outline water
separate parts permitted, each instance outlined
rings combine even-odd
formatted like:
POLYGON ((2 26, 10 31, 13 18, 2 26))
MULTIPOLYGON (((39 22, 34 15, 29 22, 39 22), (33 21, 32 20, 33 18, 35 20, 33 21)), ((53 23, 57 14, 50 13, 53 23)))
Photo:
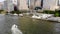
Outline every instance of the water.
POLYGON ((12 25, 16 24, 17 25, 19 30, 21 30, 23 34, 60 34, 60 23, 54 22, 43 20, 39 20, 28 18, 31 16, 28 17, 24 16, 26 17, 21 17, 8 15, 0 15, 0 34, 12 34, 11 29, 12 25))
POLYGON ((60 28, 59 30, 60 26, 60 23, 56 22, 48 21, 44 20, 40 20, 29 18, 31 16, 27 17, 26 16, 24 17, 20 17, 19 21, 20 23, 19 22, 20 26, 20 27, 24 34, 60 34, 60 28), (56 29, 56 27, 57 27, 57 28, 56 29))
POLYGON ((13 16, 7 15, 0 15, 0 34, 11 34, 11 28, 13 24, 17 24, 17 20, 18 20, 17 16, 13 16))

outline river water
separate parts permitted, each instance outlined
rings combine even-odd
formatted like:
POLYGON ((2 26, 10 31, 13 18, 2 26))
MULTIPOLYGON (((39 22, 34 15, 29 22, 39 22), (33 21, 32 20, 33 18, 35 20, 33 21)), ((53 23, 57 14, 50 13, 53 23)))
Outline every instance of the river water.
POLYGON ((7 15, 0 15, 0 34, 11 34, 11 29, 12 25, 17 23, 17 18, 18 20, 17 16, 13 16, 7 15))
POLYGON ((0 15, 0 34, 13 34, 11 32, 11 28, 13 24, 14 24, 18 25, 19 29, 24 33, 22 34, 60 34, 60 23, 56 22, 52 22, 48 21, 44 22, 46 21, 33 19, 26 17, 22 17, 11 15, 0 15))

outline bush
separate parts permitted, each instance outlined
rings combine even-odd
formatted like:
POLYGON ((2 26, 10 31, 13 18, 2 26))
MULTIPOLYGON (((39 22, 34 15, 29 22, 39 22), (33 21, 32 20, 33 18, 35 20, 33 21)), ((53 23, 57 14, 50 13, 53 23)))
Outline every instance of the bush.
POLYGON ((59 14, 57 13, 54 14, 55 17, 59 17, 59 14))
POLYGON ((50 11, 52 10, 43 10, 43 13, 50 14, 54 14, 55 17, 60 17, 60 10, 50 11))
POLYGON ((13 14, 16 12, 14 11, 9 12, 12 14, 13 14))
POLYGON ((22 13, 19 11, 11 11, 10 13, 14 14, 14 13, 18 14, 22 13))
POLYGON ((20 14, 22 12, 18 11, 15 11, 16 14, 20 14))
POLYGON ((43 10, 43 13, 50 14, 54 14, 54 11, 50 10, 43 10))
POLYGON ((0 11, 4 11, 5 10, 0 10, 0 11))
POLYGON ((54 16, 56 17, 60 17, 60 10, 55 10, 55 12, 54 16))
POLYGON ((5 10, 0 10, 0 13, 4 11, 5 10))
POLYGON ((29 11, 27 10, 20 10, 21 13, 27 13, 29 11))

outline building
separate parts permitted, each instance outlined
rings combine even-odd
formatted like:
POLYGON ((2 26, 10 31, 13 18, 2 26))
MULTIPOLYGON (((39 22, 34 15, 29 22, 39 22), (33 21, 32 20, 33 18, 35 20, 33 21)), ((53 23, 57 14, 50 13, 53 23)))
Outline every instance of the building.
POLYGON ((60 5, 57 4, 60 4, 60 1, 60 0, 18 0, 18 5, 17 5, 19 10, 27 10, 36 8, 36 7, 43 10, 52 10, 59 9, 59 7, 60 5))
POLYGON ((27 0, 18 0, 18 9, 21 10, 28 10, 28 7, 27 0))
POLYGON ((7 11, 7 1, 4 1, 4 5, 3 6, 5 11, 7 11))
POLYGON ((44 0, 43 3, 43 9, 46 10, 54 10, 59 8, 58 4, 58 0, 44 0))
POLYGON ((36 4, 36 0, 28 0, 27 4, 28 2, 28 8, 30 9, 34 9, 36 4))
POLYGON ((3 2, 0 2, 0 10, 3 10, 3 2))
POLYGON ((58 4, 58 0, 29 0, 28 5, 29 6, 31 7, 32 6, 35 8, 36 7, 43 10, 54 10, 59 8, 58 4))
POLYGON ((16 5, 17 5, 18 1, 17 3, 17 0, 12 0, 13 4, 16 5))
POLYGON ((10 12, 10 11, 14 11, 15 7, 17 8, 15 9, 19 9, 16 7, 18 7, 18 3, 17 0, 5 0, 4 3, 4 10, 10 12))
POLYGON ((5 0, 4 3, 4 10, 10 12, 10 11, 14 11, 14 7, 13 2, 12 0, 5 0))
POLYGON ((18 1, 16 0, 12 0, 13 2, 15 12, 16 11, 18 10, 18 1))
POLYGON ((13 11, 14 10, 14 6, 15 7, 20 10, 26 10, 33 9, 37 8, 43 10, 54 10, 59 8, 58 1, 59 0, 6 0, 5 2, 4 0, 4 5, 6 10, 9 11, 13 11))

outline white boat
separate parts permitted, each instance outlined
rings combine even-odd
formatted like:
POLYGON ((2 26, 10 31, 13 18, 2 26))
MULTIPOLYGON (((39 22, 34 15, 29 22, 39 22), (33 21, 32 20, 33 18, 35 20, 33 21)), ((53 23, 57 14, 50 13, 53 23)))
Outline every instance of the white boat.
POLYGON ((22 34, 21 30, 19 30, 17 25, 15 23, 13 26, 12 24, 11 30, 12 34, 22 34))
POLYGON ((12 15, 19 15, 15 13, 15 14, 12 15))
POLYGON ((39 16, 36 15, 33 15, 32 18, 41 19, 41 16, 37 15, 39 16))
POLYGON ((42 14, 42 19, 45 19, 51 17, 53 16, 50 14, 42 14))
POLYGON ((54 16, 50 14, 39 14, 41 15, 36 16, 38 15, 33 15, 32 18, 40 19, 44 19, 54 16))
POLYGON ((23 14, 19 14, 19 16, 23 16, 23 14))

